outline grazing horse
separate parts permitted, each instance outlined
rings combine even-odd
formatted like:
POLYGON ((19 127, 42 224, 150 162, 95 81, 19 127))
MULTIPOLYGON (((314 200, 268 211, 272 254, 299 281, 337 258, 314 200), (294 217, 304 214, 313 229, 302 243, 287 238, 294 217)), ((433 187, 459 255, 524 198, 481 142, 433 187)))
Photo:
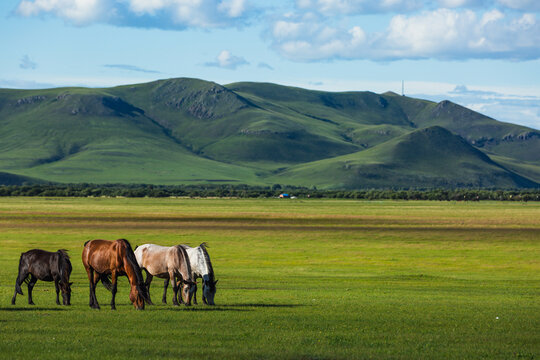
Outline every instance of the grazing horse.
POLYGON ((143 310, 146 303, 152 305, 147 288, 144 283, 142 273, 138 265, 130 243, 124 239, 119 239, 115 241, 101 240, 92 240, 85 242, 82 254, 82 261, 87 273, 90 284, 90 307, 100 309, 95 292, 95 286, 100 279, 104 286, 112 292, 111 309, 115 311, 115 297, 117 290, 117 278, 124 275, 128 277, 131 288, 129 296, 130 300, 136 309, 143 310))
POLYGON ((149 290, 153 276, 165 279, 165 290, 163 296, 162 302, 166 304, 166 292, 169 281, 174 290, 173 303, 175 306, 179 306, 178 297, 178 284, 182 283, 181 296, 186 305, 191 305, 191 296, 192 292, 191 288, 196 285, 192 280, 192 274, 188 256, 185 250, 182 246, 178 245, 170 247, 166 247, 153 244, 145 244, 135 248, 135 256, 140 267, 146 271, 147 275, 146 280, 146 284, 149 290))
MULTIPOLYGON (((192 277, 195 282, 197 278, 202 278, 203 284, 203 290, 202 299, 205 304, 210 305, 215 305, 214 300, 216 289, 217 280, 214 281, 214 272, 207 249, 208 245, 204 242, 194 249, 186 245, 181 245, 186 251, 189 257, 192 273, 192 277)), ((197 304, 196 295, 197 288, 196 285, 193 289, 193 300, 194 304, 197 304)))
POLYGON ((32 289, 38 280, 55 282, 56 298, 57 305, 60 305, 59 298, 59 291, 62 290, 63 305, 70 305, 71 289, 72 283, 69 282, 69 278, 72 271, 72 266, 66 250, 62 249, 55 252, 50 252, 38 249, 34 249, 21 254, 19 264, 18 275, 16 281, 14 294, 12 298, 12 305, 15 305, 17 293, 23 295, 21 287, 22 282, 26 282, 28 287, 28 304, 34 305, 32 298, 32 289), (26 279, 30 274, 30 280, 26 279))

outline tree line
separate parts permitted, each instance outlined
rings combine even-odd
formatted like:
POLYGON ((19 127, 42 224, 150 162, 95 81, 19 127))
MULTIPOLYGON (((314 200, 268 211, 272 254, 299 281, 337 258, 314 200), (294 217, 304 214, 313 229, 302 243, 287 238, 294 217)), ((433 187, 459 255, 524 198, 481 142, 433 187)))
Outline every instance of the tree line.
POLYGON ((69 197, 127 197, 131 198, 142 197, 161 198, 165 197, 218 198, 271 198, 286 194, 290 197, 303 198, 326 198, 372 200, 428 200, 451 201, 473 201, 488 200, 511 201, 540 201, 540 189, 510 189, 506 190, 494 189, 377 189, 355 190, 326 190, 275 184, 271 186, 225 185, 210 184, 206 185, 168 185, 84 184, 33 184, 31 185, 6 185, 0 186, 0 196, 69 197))

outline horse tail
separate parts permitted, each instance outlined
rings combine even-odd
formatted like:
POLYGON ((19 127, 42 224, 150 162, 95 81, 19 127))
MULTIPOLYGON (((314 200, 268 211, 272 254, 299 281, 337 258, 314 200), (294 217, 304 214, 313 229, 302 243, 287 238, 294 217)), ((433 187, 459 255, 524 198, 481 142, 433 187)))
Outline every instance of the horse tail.
POLYGON ((100 274, 100 276, 99 278, 104 287, 109 291, 112 291, 112 287, 111 276, 109 275, 104 274, 100 274))
POLYGON ((133 250, 128 240, 124 239, 119 239, 125 246, 125 257, 127 261, 131 266, 134 272, 136 278, 135 280, 137 289, 148 305, 153 305, 152 301, 151 301, 148 289, 145 284, 141 269, 140 268, 137 261, 133 250))
POLYGON ((70 258, 66 249, 61 249, 57 251, 57 252, 59 256, 58 268, 61 279, 65 284, 69 284, 69 278, 71 274, 72 270, 72 266, 70 260, 70 258))
POLYGON ((18 274, 15 286, 15 289, 18 294, 23 295, 22 288, 21 290, 20 283, 22 283, 22 282, 27 280, 27 277, 23 278, 22 279, 23 276, 22 275, 24 271, 23 266, 23 261, 24 253, 21 253, 21 256, 19 262, 18 274))

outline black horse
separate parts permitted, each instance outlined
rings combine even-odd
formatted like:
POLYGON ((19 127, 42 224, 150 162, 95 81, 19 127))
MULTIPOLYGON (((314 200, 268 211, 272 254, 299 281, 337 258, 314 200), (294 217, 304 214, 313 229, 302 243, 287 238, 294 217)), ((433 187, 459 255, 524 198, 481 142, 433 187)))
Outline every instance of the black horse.
POLYGON ((19 265, 18 275, 15 286, 15 292, 12 299, 12 305, 15 305, 16 297, 17 293, 23 295, 21 284, 26 281, 28 288, 28 304, 34 305, 32 298, 32 290, 37 280, 48 281, 54 281, 56 292, 56 303, 60 306, 59 297, 59 291, 62 290, 63 305, 70 305, 71 289, 71 284, 69 278, 72 271, 72 266, 67 251, 62 249, 55 252, 50 252, 38 249, 34 249, 21 254, 19 265), (29 275, 31 279, 27 279, 29 275))

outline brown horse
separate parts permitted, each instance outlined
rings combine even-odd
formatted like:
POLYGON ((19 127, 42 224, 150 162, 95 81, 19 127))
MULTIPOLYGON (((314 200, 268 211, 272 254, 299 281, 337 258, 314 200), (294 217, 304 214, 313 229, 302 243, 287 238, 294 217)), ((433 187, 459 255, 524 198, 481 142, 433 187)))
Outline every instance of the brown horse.
POLYGON ((93 240, 85 242, 82 254, 82 262, 87 272, 90 285, 90 307, 100 309, 95 292, 96 283, 100 280, 112 292, 111 309, 116 309, 115 304, 115 297, 117 290, 117 277, 124 275, 128 277, 130 283, 131 289, 129 297, 135 308, 139 310, 144 309, 145 302, 152 305, 147 288, 144 283, 143 277, 130 244, 126 239, 119 239, 115 241, 101 240, 93 240), (108 280, 110 275, 111 281, 108 280))

